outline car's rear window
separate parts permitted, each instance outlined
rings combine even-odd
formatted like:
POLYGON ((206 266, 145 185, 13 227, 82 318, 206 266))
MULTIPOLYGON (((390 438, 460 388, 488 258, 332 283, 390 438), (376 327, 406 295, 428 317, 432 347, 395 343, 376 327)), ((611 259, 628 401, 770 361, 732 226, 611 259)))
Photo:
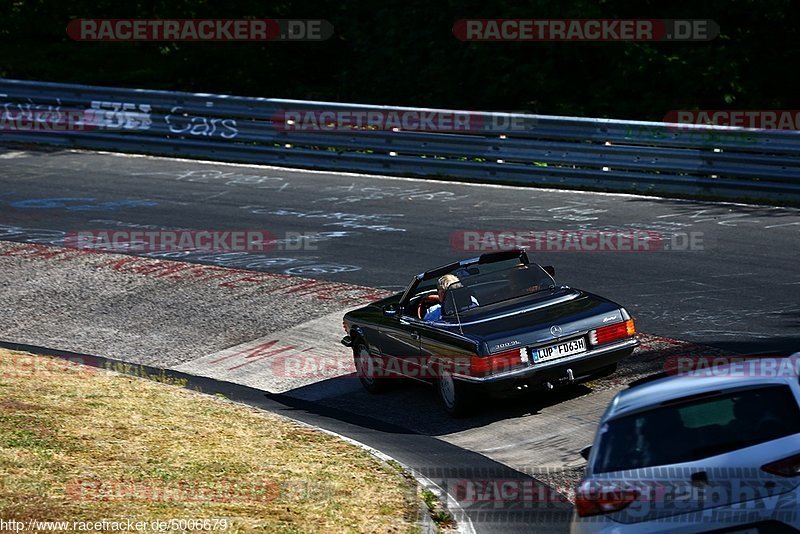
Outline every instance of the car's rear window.
POLYGON ((769 386, 726 393, 719 393, 699 398, 691 398, 609 421, 600 428, 601 436, 593 469, 595 473, 609 472, 693 461, 769 441, 800 432, 800 410, 789 386, 769 386))

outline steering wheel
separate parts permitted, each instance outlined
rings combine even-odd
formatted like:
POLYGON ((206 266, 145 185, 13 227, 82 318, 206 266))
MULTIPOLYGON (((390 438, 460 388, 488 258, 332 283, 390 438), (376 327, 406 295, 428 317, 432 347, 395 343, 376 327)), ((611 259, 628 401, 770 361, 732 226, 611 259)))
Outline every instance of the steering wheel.
POLYGON ((432 295, 427 295, 420 300, 417 307, 417 315, 419 319, 423 319, 426 314, 428 309, 432 306, 440 303, 440 300, 438 294, 430 294, 432 295))

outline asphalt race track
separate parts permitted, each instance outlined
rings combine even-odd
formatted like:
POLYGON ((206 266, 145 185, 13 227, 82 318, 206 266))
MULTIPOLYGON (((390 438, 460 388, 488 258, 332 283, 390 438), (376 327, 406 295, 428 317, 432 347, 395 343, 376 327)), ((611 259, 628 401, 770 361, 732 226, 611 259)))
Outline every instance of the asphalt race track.
MULTIPOLYGON (((556 265, 558 282, 600 293, 623 304, 635 315, 640 331, 746 352, 762 350, 796 350, 800 345, 800 303, 800 273, 797 268, 800 210, 673 200, 631 196, 474 185, 243 166, 83 152, 5 149, 0 154, 4 187, 0 195, 0 223, 6 227, 0 239, 46 242, 59 238, 59 233, 40 232, 122 228, 259 229, 281 236, 286 232, 316 234, 317 240, 308 241, 316 250, 278 250, 233 262, 223 257, 220 265, 299 275, 396 290, 403 288, 413 273, 456 259, 477 255, 451 247, 452 233, 462 230, 646 230, 659 232, 675 248, 684 248, 691 235, 703 250, 620 251, 608 252, 545 251, 531 254, 539 263, 556 265)), ((216 264, 216 259, 174 258, 216 264)))
MULTIPOLYGON (((487 186, 69 151, 9 148, 0 150, 4 189, 0 190, 0 240, 63 246, 68 233, 84 230, 142 229, 263 230, 281 238, 303 234, 302 247, 291 240, 278 243, 278 250, 260 253, 145 253, 136 268, 109 269, 105 253, 55 261, 34 249, 14 249, 0 243, 7 309, 0 313, 3 336, 17 342, 46 345, 45 340, 57 340, 57 348, 120 357, 126 355, 135 361, 250 388, 242 398, 252 398, 254 390, 270 392, 265 406, 354 437, 417 466, 469 466, 496 470, 492 477, 512 478, 525 471, 566 493, 581 463, 576 451, 591 437, 594 423, 615 391, 641 375, 658 370, 664 354, 697 350, 693 342, 721 352, 800 351, 800 277, 796 265, 800 210, 591 193, 487 186), (174 283, 146 274, 157 259, 206 264, 229 269, 218 276, 242 276, 240 269, 280 275, 263 281, 265 287, 281 286, 289 275, 333 282, 339 292, 360 291, 353 284, 381 292, 401 290, 415 272, 480 252, 458 250, 460 232, 535 230, 658 231, 671 251, 544 251, 530 253, 538 263, 555 265, 559 282, 599 293, 623 304, 635 316, 644 346, 622 372, 610 379, 519 402, 491 404, 473 420, 450 420, 436 408, 433 392, 416 386, 400 387, 377 400, 364 392, 346 368, 325 380, 270 382, 266 367, 243 373, 226 359, 277 339, 292 346, 317 347, 320 356, 340 356, 341 313, 359 300, 325 301, 291 291, 279 293, 224 286, 220 279, 174 283), (237 320, 204 322, 202 315, 229 305, 237 320), (24 319, 52 295, 44 310, 61 318, 48 324, 36 317, 24 319), (149 359, 156 351, 171 355, 172 360, 149 359), (183 313, 172 322, 169 305, 183 313), (134 311, 150 323, 130 321, 134 311), (108 305, 125 303, 125 314, 108 305)), ((466 501, 479 531, 507 530, 502 523, 475 514, 498 503, 466 501)), ((549 509, 561 529, 568 505, 557 502, 549 509)), ((450 474, 451 483, 481 475, 450 474)))

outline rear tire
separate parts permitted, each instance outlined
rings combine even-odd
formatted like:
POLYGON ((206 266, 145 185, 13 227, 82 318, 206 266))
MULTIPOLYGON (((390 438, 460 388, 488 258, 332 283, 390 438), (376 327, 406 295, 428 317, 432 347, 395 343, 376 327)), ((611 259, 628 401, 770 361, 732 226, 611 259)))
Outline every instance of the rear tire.
POLYGON ((353 347, 354 362, 357 374, 362 385, 368 392, 374 394, 379 393, 385 390, 387 385, 386 378, 378 377, 375 364, 375 360, 371 355, 365 342, 361 339, 357 339, 353 347))
POLYGON ((474 398, 469 393, 464 385, 453 378, 452 373, 439 367, 438 377, 435 381, 435 386, 440 400, 443 407, 448 414, 453 417, 462 417, 467 416, 473 413, 475 406, 474 398))

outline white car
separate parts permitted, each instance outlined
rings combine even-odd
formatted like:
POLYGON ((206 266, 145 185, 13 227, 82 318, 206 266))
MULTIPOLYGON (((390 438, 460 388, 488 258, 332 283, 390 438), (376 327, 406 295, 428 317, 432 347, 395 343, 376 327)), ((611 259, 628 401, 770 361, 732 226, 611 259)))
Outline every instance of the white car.
POLYGON ((800 353, 787 358, 769 358, 737 362, 661 379, 620 392, 613 400, 601 419, 593 445, 582 452, 588 461, 584 477, 578 488, 571 529, 573 533, 604 532, 624 533, 629 532, 796 532, 800 524, 800 353))

